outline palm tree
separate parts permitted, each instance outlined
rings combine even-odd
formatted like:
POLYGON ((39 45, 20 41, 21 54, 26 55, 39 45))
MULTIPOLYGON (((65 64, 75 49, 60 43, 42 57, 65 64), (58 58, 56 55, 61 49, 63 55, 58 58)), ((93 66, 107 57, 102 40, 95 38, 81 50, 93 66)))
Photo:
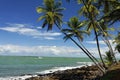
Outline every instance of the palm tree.
POLYGON ((107 30, 107 29, 111 29, 107 27, 110 25, 108 25, 109 21, 111 25, 112 24, 118 20, 120 20, 120 17, 118 13, 120 13, 118 11, 120 10, 115 10, 119 8, 120 4, 118 0, 98 0, 97 6, 98 10, 101 6, 102 7, 103 17, 101 18, 99 26, 100 26, 100 30, 105 40, 107 45, 110 50, 110 52, 113 57, 115 61, 116 64, 117 62, 117 60, 114 54, 114 52, 110 43, 108 39, 109 35, 108 37, 109 34, 107 30), (113 13, 114 11, 114 15, 113 13))
POLYGON ((115 50, 117 50, 120 54, 120 32, 118 32, 118 34, 116 38, 115 39, 114 43, 116 43, 115 50))
MULTIPOLYGON (((63 31, 68 34, 68 35, 72 37, 72 36, 77 37, 78 40, 83 41, 83 34, 86 33, 87 34, 89 32, 82 30, 84 29, 82 29, 85 24, 85 22, 80 22, 78 18, 76 17, 74 17, 70 18, 70 19, 67 23, 67 24, 69 28, 61 30, 63 31)), ((68 39, 66 35, 64 38, 67 39, 68 39)))
MULTIPOLYGON (((61 12, 62 10, 63 12, 64 8, 61 8, 61 2, 56 2, 53 0, 44 0, 44 6, 40 6, 37 8, 37 12, 41 14, 43 16, 40 16, 38 20, 40 21, 43 20, 42 28, 46 28, 44 27, 48 26, 47 30, 52 30, 53 26, 54 25, 55 25, 61 30, 62 16, 63 16, 61 12)), ((98 65, 88 53, 88 52, 85 51, 75 40, 65 33, 66 32, 61 31, 62 33, 68 37, 69 37, 70 40, 76 44, 74 45, 77 45, 90 59, 97 65, 99 66, 97 66, 104 74, 105 71, 101 68, 102 67, 98 65)))
POLYGON ((110 51, 108 51, 107 53, 106 51, 105 59, 108 66, 112 65, 114 61, 112 56, 111 55, 110 51))
POLYGON ((117 50, 120 54, 120 44, 117 44, 115 48, 115 50, 117 50))
POLYGON ((60 2, 56 2, 53 0, 44 0, 44 6, 41 6, 37 7, 37 12, 43 15, 38 18, 39 22, 41 20, 43 20, 43 23, 42 28, 45 28, 46 25, 48 25, 48 29, 46 30, 52 30, 52 28, 54 24, 58 27, 60 27, 62 23, 62 18, 63 14, 61 12, 65 9, 61 7, 61 2, 59 1, 60 2))
POLYGON ((100 7, 98 8, 103 7, 103 14, 104 12, 102 19, 106 20, 105 21, 110 23, 111 24, 115 23, 115 22, 120 20, 120 6, 119 8, 120 4, 120 0, 98 0, 97 8, 98 7, 100 7))
POLYGON ((107 25, 104 21, 101 20, 99 23, 101 29, 99 30, 98 35, 99 36, 101 36, 103 41, 105 42, 109 49, 110 53, 113 58, 115 63, 117 63, 117 59, 116 58, 112 47, 108 38, 110 37, 110 39, 112 35, 107 32, 112 31, 114 31, 114 28, 113 27, 111 28, 108 27, 108 23, 107 25), (102 30, 102 31, 101 32, 101 30, 102 30))
POLYGON ((87 19, 88 23, 87 26, 87 30, 90 31, 93 29, 94 31, 96 41, 97 45, 97 50, 98 48, 99 55, 104 67, 105 67, 105 63, 104 63, 100 49, 99 41, 98 37, 98 33, 97 32, 99 29, 98 24, 97 26, 98 22, 96 21, 96 17, 99 13, 98 9, 93 5, 92 6, 92 2, 95 2, 96 0, 91 1, 93 0, 78 0, 79 3, 83 3, 84 4, 82 8, 80 10, 80 14, 84 15, 88 20, 87 19))
POLYGON ((82 50, 83 50, 84 53, 95 63, 100 70, 102 70, 103 74, 104 72, 104 70, 103 70, 101 65, 98 64, 99 61, 91 54, 87 48, 85 48, 85 47, 82 43, 81 41, 83 41, 83 34, 88 34, 88 33, 86 30, 85 32, 83 28, 86 22, 80 22, 78 18, 77 17, 74 17, 70 18, 69 22, 67 22, 67 24, 69 28, 61 30, 64 31, 62 32, 66 34, 64 38, 66 42, 66 40, 71 39, 71 37, 75 37, 79 40, 80 44, 80 45, 77 44, 78 47, 82 50))
POLYGON ((85 21, 81 22, 79 20, 77 17, 73 17, 71 18, 70 19, 67 23, 68 27, 69 28, 61 30, 66 33, 67 33, 67 36, 64 37, 65 41, 69 39, 70 36, 71 37, 76 37, 80 43, 81 47, 94 59, 98 62, 99 62, 89 51, 82 43, 83 39, 83 35, 86 34, 88 35, 89 34, 88 31, 87 31, 83 29, 86 23, 85 21), (69 36, 69 37, 68 37, 68 36, 69 36))

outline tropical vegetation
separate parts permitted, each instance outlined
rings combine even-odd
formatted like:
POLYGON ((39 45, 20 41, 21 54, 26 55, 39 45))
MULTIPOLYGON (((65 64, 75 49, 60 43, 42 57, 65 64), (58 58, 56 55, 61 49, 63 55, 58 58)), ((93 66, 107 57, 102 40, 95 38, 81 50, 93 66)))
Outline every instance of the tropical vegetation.
MULTIPOLYGON (((48 31, 53 29, 55 26, 66 36, 64 37, 65 41, 69 39, 85 53, 97 66, 104 74, 106 71, 106 66, 107 68, 106 62, 103 58, 100 45, 99 40, 103 40, 107 46, 109 51, 103 54, 106 54, 106 60, 110 62, 108 63, 111 65, 113 64, 117 64, 117 60, 114 53, 114 49, 112 47, 113 44, 110 43, 110 38, 111 40, 113 39, 110 34, 111 31, 115 32, 115 29, 119 28, 117 27, 111 27, 115 24, 120 20, 120 0, 75 0, 76 4, 80 5, 79 15, 80 17, 75 17, 74 15, 71 19, 70 17, 69 22, 64 23, 64 21, 62 19, 63 15, 65 17, 62 13, 63 9, 64 10, 66 9, 60 6, 62 6, 62 0, 43 0, 44 4, 41 6, 37 7, 37 11, 40 15, 41 16, 37 19, 40 21, 43 21, 42 28, 47 28, 48 31), (83 40, 84 42, 84 35, 92 35, 90 34, 94 34, 96 42, 96 44, 100 58, 100 61, 94 56, 93 55, 82 42, 83 40), (62 27, 62 23, 63 25, 65 24, 66 26, 66 23, 68 24, 67 25, 66 27, 62 27), (81 20, 80 18, 81 16, 83 18, 85 18, 81 20), (102 63, 102 65, 97 63, 102 63)), ((117 37, 115 39, 116 46, 115 48, 119 53, 120 51, 120 32, 117 37)), ((67 2, 71 2, 73 0, 66 0, 67 2)))

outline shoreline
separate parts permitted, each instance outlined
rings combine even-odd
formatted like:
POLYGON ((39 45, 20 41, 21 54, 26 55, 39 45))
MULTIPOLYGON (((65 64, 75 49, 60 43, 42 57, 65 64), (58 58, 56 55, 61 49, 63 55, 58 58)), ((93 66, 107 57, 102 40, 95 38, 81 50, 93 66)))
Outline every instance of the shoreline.
MULTIPOLYGON (((60 72, 60 73, 68 70, 79 69, 83 67, 85 67, 93 65, 93 63, 91 62, 87 62, 85 63, 84 61, 85 64, 78 66, 74 67, 67 67, 69 66, 63 67, 56 67, 46 70, 40 72, 36 72, 36 74, 22 74, 19 76, 20 75, 16 76, 12 76, 4 77, 0 77, 0 80, 25 80, 33 77, 37 77, 41 76, 42 77, 48 75, 54 74, 55 72, 55 74, 60 72), (90 63, 91 63, 91 64, 90 65, 90 63)), ((82 62, 80 63, 82 64, 82 62)))
POLYGON ((95 65, 90 65, 92 66, 83 66, 79 68, 75 68, 64 70, 60 71, 62 70, 60 70, 50 73, 46 74, 42 74, 35 76, 37 77, 31 77, 24 80, 94 80, 92 79, 97 80, 99 80, 100 77, 103 76, 101 72, 99 70, 95 65))
POLYGON ((115 80, 120 80, 120 61, 118 64, 114 64, 108 67, 107 71, 103 76, 102 72, 100 72, 96 65, 87 66, 83 66, 78 68, 74 68, 65 70, 60 70, 53 72, 45 74, 31 75, 33 74, 24 75, 13 77, 7 77, 4 79, 4 77, 2 78, 1 76, 0 80, 115 80))
POLYGON ((103 73, 99 71, 99 70, 96 65, 86 66, 80 67, 82 68, 69 69, 62 71, 58 71, 51 73, 43 75, 39 75, 35 77, 31 77, 24 80, 120 80, 120 62, 116 63, 118 64, 114 64, 110 66, 109 66, 105 74, 103 76, 103 73))

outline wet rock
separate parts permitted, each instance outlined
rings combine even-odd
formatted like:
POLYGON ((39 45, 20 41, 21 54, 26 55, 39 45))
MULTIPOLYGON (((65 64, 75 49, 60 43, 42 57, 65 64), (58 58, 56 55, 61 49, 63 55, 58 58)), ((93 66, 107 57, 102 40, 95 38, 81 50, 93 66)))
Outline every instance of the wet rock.
POLYGON ((86 66, 88 67, 84 66, 80 68, 72 69, 65 70, 63 71, 58 71, 51 73, 43 75, 38 75, 38 77, 32 77, 25 80, 100 80, 99 77, 101 74, 101 73, 96 66, 92 65, 94 66, 86 66))

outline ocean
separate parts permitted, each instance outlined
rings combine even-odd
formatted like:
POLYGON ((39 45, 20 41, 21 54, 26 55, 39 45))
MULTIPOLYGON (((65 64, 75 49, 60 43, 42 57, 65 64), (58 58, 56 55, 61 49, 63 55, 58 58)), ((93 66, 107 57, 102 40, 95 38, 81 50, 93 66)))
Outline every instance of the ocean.
POLYGON ((84 65, 88 65, 92 64, 91 60, 88 58, 84 58, 72 57, 74 58, 70 57, 46 57, 30 56, 0 56, 0 80, 14 80, 15 77, 28 75, 32 74, 30 75, 44 74, 52 72, 59 70, 71 69, 72 68, 80 67, 84 65))

